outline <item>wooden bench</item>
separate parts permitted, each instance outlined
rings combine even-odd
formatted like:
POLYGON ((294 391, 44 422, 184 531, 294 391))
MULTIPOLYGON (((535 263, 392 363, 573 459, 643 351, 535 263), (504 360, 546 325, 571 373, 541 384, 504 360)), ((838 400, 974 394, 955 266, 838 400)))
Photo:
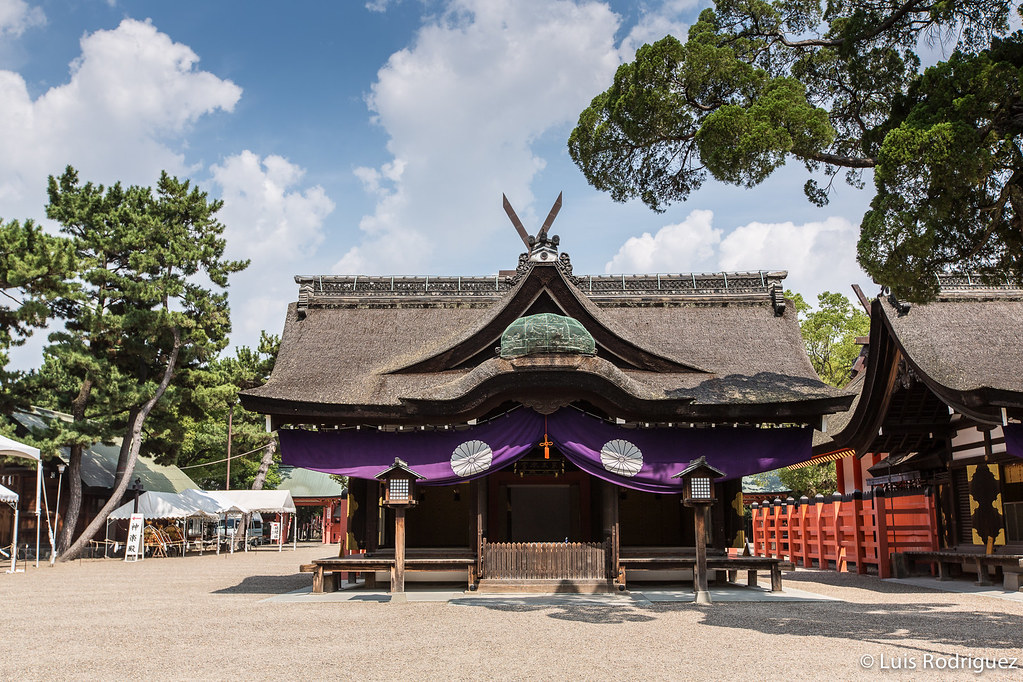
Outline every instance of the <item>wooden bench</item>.
MULTIPOLYGON (((359 573, 367 573, 366 587, 375 587, 375 571, 394 571, 395 559, 387 556, 375 557, 367 555, 354 555, 345 557, 333 557, 315 560, 310 564, 300 565, 300 572, 313 572, 313 593, 332 592, 338 590, 337 577, 342 572, 359 573)), ((405 567, 407 571, 454 571, 467 570, 468 586, 470 590, 475 588, 477 581, 475 557, 416 557, 405 558, 405 567)))
MULTIPOLYGON (((744 556, 707 556, 707 566, 709 570, 727 570, 731 579, 737 571, 743 570, 747 572, 747 584, 753 588, 758 584, 757 571, 769 569, 771 577, 771 592, 782 591, 781 564, 792 564, 776 558, 744 556)), ((687 556, 665 556, 620 556, 619 563, 622 568, 618 581, 621 587, 625 587, 626 573, 629 568, 636 570, 695 570, 696 558, 687 556)))
POLYGON ((1004 590, 1020 591, 1023 569, 1023 555, 1015 554, 989 554, 961 552, 950 550, 938 550, 934 551, 909 551, 892 554, 892 571, 893 577, 901 578, 909 575, 915 562, 926 562, 936 565, 939 580, 951 580, 951 566, 959 566, 965 571, 969 565, 976 572, 978 585, 986 586, 993 584, 989 577, 988 568, 993 567, 1002 574, 1004 590))

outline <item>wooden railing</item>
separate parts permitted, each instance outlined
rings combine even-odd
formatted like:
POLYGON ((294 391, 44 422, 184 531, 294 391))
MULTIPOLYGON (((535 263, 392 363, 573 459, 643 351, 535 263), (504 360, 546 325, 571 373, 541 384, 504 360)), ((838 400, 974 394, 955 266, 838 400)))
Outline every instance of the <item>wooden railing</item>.
POLYGON ((609 542, 531 542, 491 543, 484 540, 482 546, 482 577, 488 579, 523 580, 546 580, 551 579, 574 580, 606 580, 608 573, 609 542))
POLYGON ((753 555, 788 559, 804 567, 833 568, 841 572, 847 571, 850 563, 854 564, 857 573, 867 573, 867 565, 876 565, 879 577, 891 577, 890 553, 912 550, 934 550, 938 548, 937 522, 933 495, 920 493, 888 497, 878 494, 823 497, 780 500, 751 507, 753 555))

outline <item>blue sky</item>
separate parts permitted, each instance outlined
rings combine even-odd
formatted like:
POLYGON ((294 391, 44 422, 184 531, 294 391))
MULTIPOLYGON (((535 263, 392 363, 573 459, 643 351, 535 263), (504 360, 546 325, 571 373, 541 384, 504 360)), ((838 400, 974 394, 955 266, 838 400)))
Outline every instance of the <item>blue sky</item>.
MULTIPOLYGON (((514 267, 522 245, 500 207, 505 192, 528 228, 536 230, 560 190, 566 198, 555 228, 578 273, 787 269, 789 286, 809 297, 829 288, 850 295, 850 283, 869 284, 854 262, 857 227, 871 192, 836 183, 831 205, 816 209, 803 198, 804 169, 792 164, 753 191, 709 182, 686 202, 657 215, 638 203, 618 204, 589 187, 567 155, 566 141, 579 113, 639 46, 671 32, 681 38, 704 4, 695 0, 651 0, 639 3, 572 0, 348 0, 337 2, 66 2, 0 0, 0 207, 0 218, 43 220, 46 177, 72 164, 87 181, 154 184, 161 169, 192 180, 225 202, 229 256, 252 258, 251 268, 232 279, 233 343, 253 345, 262 329, 280 333, 286 304, 295 298, 294 274, 490 274, 514 267)), ((37 338, 15 358, 19 365, 35 366, 42 341, 37 338)))

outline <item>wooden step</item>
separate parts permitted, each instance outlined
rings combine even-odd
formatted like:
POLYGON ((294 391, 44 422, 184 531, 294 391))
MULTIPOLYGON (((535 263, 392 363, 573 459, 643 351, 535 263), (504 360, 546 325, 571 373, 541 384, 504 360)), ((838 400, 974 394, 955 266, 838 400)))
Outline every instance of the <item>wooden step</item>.
POLYGON ((537 579, 531 580, 489 579, 481 579, 478 584, 477 591, 483 593, 562 593, 591 594, 608 593, 614 591, 610 582, 606 580, 537 579))

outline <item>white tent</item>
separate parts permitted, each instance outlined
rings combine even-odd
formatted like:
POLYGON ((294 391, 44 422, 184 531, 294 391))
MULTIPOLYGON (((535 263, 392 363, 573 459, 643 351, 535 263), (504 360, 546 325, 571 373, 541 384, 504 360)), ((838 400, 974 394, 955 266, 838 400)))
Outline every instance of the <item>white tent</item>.
MULTIPOLYGON (((36 542, 35 563, 38 568, 41 523, 40 518, 40 507, 42 492, 42 473, 40 451, 38 449, 0 435, 0 456, 35 460, 37 469, 35 505, 36 525, 36 542)), ((12 555, 11 572, 15 571, 15 560, 17 549, 17 508, 15 514, 15 531, 12 543, 13 550, 12 555)))
MULTIPOLYGON (((146 519, 182 519, 194 517, 201 517, 214 520, 219 518, 216 511, 209 511, 202 508, 181 494, 164 492, 146 491, 138 497, 138 513, 142 514, 146 519)), ((112 520, 129 519, 134 511, 135 500, 132 500, 113 511, 108 518, 112 520)))
MULTIPOLYGON (((293 548, 297 548, 297 519, 296 508, 289 490, 252 490, 240 489, 238 490, 214 491, 206 491, 206 493, 220 500, 225 504, 235 505, 244 509, 248 512, 291 514, 295 528, 293 534, 293 548)), ((280 549, 283 544, 284 533, 282 531, 278 544, 280 549)), ((248 548, 247 537, 245 547, 248 548)))
POLYGON ((179 494, 184 500, 198 508, 210 513, 214 516, 231 513, 248 513, 250 510, 235 504, 229 500, 215 496, 208 492, 196 489, 186 489, 179 494))
POLYGON ((13 533, 11 559, 11 567, 9 571, 13 573, 15 569, 17 542, 18 518, 18 494, 1 485, 0 486, 0 503, 7 503, 13 508, 13 533))
POLYGON ((296 508, 290 491, 284 490, 254 490, 238 489, 240 490, 212 491, 205 491, 206 494, 220 500, 226 504, 238 506, 248 512, 273 513, 296 513, 296 508))
POLYGON ((16 509, 18 498, 18 494, 5 487, 0 484, 0 502, 11 504, 16 509))

